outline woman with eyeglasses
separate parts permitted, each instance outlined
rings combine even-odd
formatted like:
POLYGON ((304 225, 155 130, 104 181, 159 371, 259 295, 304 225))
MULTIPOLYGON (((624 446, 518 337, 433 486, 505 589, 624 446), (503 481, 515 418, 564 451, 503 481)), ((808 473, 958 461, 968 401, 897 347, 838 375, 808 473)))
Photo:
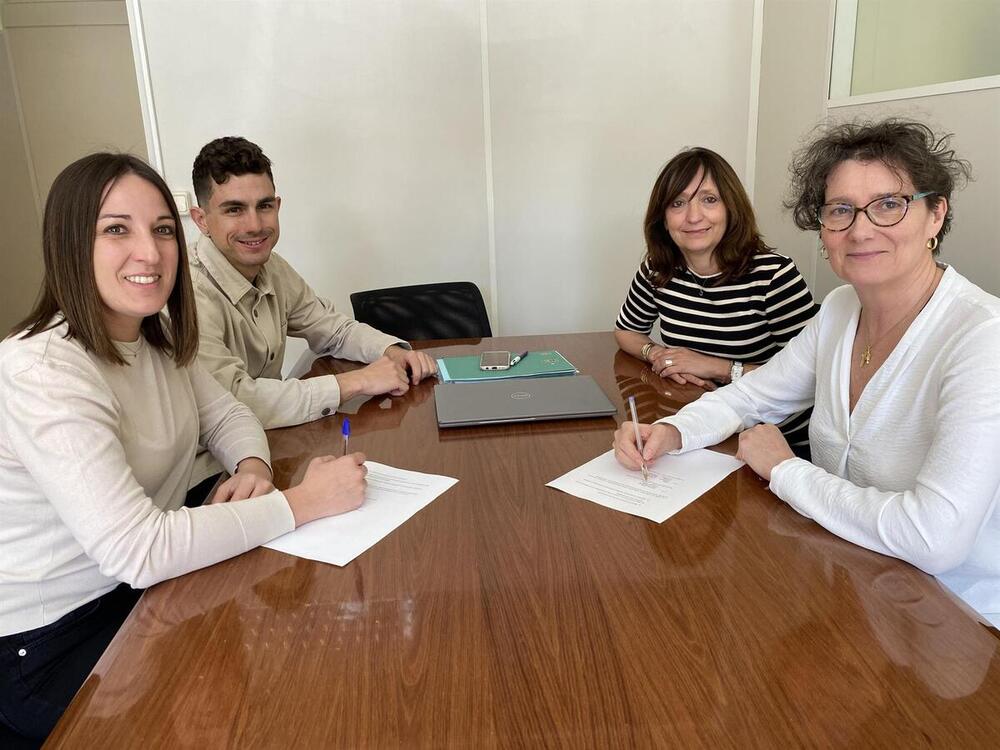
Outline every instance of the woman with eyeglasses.
MULTIPOLYGON (((680 384, 691 383, 710 390, 736 379, 767 361, 803 328, 817 310, 812 295, 793 261, 770 248, 761 238, 751 203, 736 173, 722 156, 704 147, 683 149, 664 166, 654 184, 644 222, 646 255, 632 282, 616 322, 616 340, 623 351, 645 361, 657 375, 680 384), (659 322, 662 345, 649 337, 655 322, 659 322)), ((808 452, 808 412, 791 416, 780 427, 790 442, 802 455, 808 452)))
POLYGON ((935 259, 952 220, 951 197, 958 182, 969 177, 969 168, 949 146, 950 135, 940 139, 922 123, 893 119, 829 127, 792 159, 792 196, 787 205, 800 229, 817 231, 834 272, 848 284, 832 291, 807 327, 768 363, 730 386, 709 394, 655 425, 639 425, 646 444, 641 458, 629 423, 616 432, 615 451, 620 463, 633 469, 662 455, 712 445, 741 430, 738 456, 769 483, 772 491, 798 511, 850 542, 906 561, 935 576, 993 624, 1000 624, 1000 403, 1000 301, 935 259), (795 457, 773 422, 813 404, 809 433, 813 462, 795 457))

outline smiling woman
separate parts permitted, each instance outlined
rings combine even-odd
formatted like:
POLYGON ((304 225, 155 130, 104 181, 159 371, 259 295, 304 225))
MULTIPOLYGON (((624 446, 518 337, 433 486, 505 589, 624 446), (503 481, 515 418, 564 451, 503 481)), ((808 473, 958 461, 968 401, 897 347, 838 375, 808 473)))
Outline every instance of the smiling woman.
POLYGON ((88 351, 111 363, 126 363, 113 341, 136 341, 139 330, 153 347, 174 357, 180 366, 189 363, 196 353, 198 338, 194 299, 180 231, 180 218, 170 193, 158 174, 141 160, 126 154, 93 154, 69 165, 52 184, 46 204, 42 239, 45 270, 40 300, 29 316, 11 330, 13 334, 24 331, 31 337, 60 324, 88 351), (150 286, 127 280, 125 274, 148 275, 153 264, 165 278, 150 286), (116 306, 125 305, 122 311, 139 327, 116 325, 116 306), (170 314, 169 333, 158 313, 165 305, 170 314), (127 257, 133 248, 141 255, 132 261, 127 257))
MULTIPOLYGON (((768 360, 801 330, 816 311, 814 301, 794 262, 766 245, 760 235, 751 204, 734 170, 720 155, 703 147, 681 151, 664 167, 654 185, 645 218, 646 256, 632 283, 615 325, 619 348, 649 363, 655 373, 678 383, 693 383, 707 389, 734 380, 768 360), (658 320, 663 346, 654 342, 649 335, 658 320)), ((793 415, 782 427, 794 447, 806 454, 808 414, 793 415)))
POLYGON ((142 321, 147 317, 156 315, 164 308, 173 289, 178 266, 179 250, 177 238, 177 223, 163 195, 148 181, 134 173, 128 173, 112 183, 104 198, 97 220, 93 253, 95 282, 104 310, 104 322, 109 334, 115 341, 132 342, 138 339, 142 321))
POLYGON ((272 488, 267 441, 258 420, 194 361, 198 339, 191 283, 179 217, 164 181, 147 164, 127 154, 93 154, 70 165, 55 179, 46 205, 43 234, 45 273, 40 303, 0 346, 0 637, 0 722, 27 738, 44 739, 136 601, 139 589, 240 554, 313 519, 353 509, 363 501, 365 471, 362 454, 314 459, 301 484, 282 493, 272 488), (213 505, 187 509, 184 504, 199 444, 212 452, 232 476, 218 488, 213 505))
MULTIPOLYGON (((740 430, 739 455, 793 508, 851 542, 906 561, 936 576, 993 624, 1000 625, 1000 404, 995 387, 1000 378, 1000 300, 972 284, 953 268, 935 262, 935 255, 951 225, 951 196, 957 182, 969 175, 969 167, 949 148, 949 137, 939 138, 923 124, 901 120, 832 125, 794 158, 791 208, 799 228, 819 230, 833 269, 847 284, 831 293, 805 329, 768 363, 734 385, 709 394, 656 425, 641 425, 645 459, 713 444, 740 430), (813 462, 796 458, 774 424, 808 405, 814 405, 809 431, 813 462)), ((623 465, 636 469, 640 460, 631 424, 616 434, 616 452, 623 465)))

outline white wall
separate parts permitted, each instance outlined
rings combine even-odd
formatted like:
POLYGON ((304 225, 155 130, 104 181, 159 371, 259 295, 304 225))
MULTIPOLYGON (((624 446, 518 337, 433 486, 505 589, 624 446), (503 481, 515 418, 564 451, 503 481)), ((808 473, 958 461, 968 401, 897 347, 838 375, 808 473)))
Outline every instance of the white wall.
POLYGON ((501 329, 505 332, 532 333, 611 329, 628 285, 644 253, 642 222, 652 185, 663 164, 683 146, 706 145, 724 154, 743 177, 746 149, 753 3, 747 2, 574 2, 539 0, 531 3, 489 2, 489 54, 495 187, 497 268, 501 329))
POLYGON ((274 161, 278 191, 283 196, 281 253, 341 308, 349 310, 348 293, 358 289, 450 279, 474 280, 489 298, 494 283, 498 291, 495 331, 505 333, 609 329, 642 253, 641 220, 653 179, 664 162, 683 145, 705 144, 724 152, 741 174, 745 165, 752 5, 744 0, 675 0, 668 2, 461 0, 333 1, 255 0, 209 3, 186 0, 140 0, 165 175, 173 188, 190 190, 190 165, 200 145, 222 134, 241 134, 259 143, 274 161))
POLYGON ((242 135, 260 144, 273 161, 278 192, 282 197, 282 236, 278 248, 315 287, 349 312, 348 293, 358 289, 445 279, 470 279, 489 291, 488 270, 478 6, 474 3, 265 2, 210 3, 173 0, 143 0, 141 5, 165 176, 173 188, 190 190, 191 161, 204 143, 220 135, 242 135))
POLYGON ((754 200, 758 220, 766 241, 780 252, 793 258, 814 292, 819 243, 815 235, 799 232, 781 205, 787 190, 787 167, 790 155, 801 138, 825 116, 826 91, 824 83, 827 68, 823 51, 826 45, 829 14, 827 0, 765 0, 761 58, 758 129, 754 200))

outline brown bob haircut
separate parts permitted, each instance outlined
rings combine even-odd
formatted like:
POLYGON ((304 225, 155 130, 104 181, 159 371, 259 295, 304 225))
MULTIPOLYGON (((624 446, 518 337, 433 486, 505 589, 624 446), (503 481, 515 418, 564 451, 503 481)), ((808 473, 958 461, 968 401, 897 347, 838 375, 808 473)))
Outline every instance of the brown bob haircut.
POLYGON ((197 354, 198 338, 196 311, 180 216, 167 185, 154 169, 138 158, 128 154, 97 153, 82 158, 66 167, 55 180, 48 195, 43 220, 44 275, 39 301, 28 317, 13 328, 11 334, 23 332, 27 338, 53 328, 64 320, 68 325, 67 338, 77 339, 84 348, 107 362, 124 365, 125 361, 116 348, 105 325, 102 302, 95 279, 93 256, 97 218, 106 193, 117 180, 127 174, 134 174, 152 184, 163 197, 175 223, 178 248, 178 266, 175 283, 167 302, 169 334, 159 313, 145 317, 141 324, 141 333, 150 345, 170 355, 178 366, 189 364, 197 354))
POLYGON ((711 175, 719 189, 720 197, 727 210, 727 225, 722 238, 713 253, 722 273, 713 283, 725 283, 747 272, 754 254, 769 252, 773 249, 766 245, 760 235, 751 203, 737 175, 727 161, 717 153, 707 148, 695 147, 681 151, 666 164, 655 181, 644 222, 644 229, 647 251, 645 259, 652 272, 651 282, 662 288, 677 271, 686 269, 686 262, 681 251, 669 234, 666 223, 666 211, 671 202, 686 189, 692 180, 702 171, 703 177, 711 175))
POLYGON ((794 154, 789 170, 791 178, 789 197, 784 203, 785 208, 791 210, 795 225, 803 230, 821 230, 817 213, 825 201, 827 179, 836 166, 845 161, 880 162, 901 179, 908 178, 917 192, 934 192, 926 198, 930 207, 936 207, 942 198, 948 200, 948 209, 938 237, 939 241, 949 232, 952 222, 951 196, 971 175, 970 163, 957 157, 950 145, 951 133, 938 137, 926 124, 902 118, 889 118, 879 121, 860 121, 820 126, 813 132, 811 141, 794 154))

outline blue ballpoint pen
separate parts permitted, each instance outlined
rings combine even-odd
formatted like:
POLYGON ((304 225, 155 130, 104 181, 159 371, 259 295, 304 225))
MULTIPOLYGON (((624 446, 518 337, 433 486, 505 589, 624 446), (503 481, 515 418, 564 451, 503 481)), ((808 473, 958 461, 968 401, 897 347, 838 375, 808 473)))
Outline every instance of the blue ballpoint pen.
POLYGON ((348 418, 344 416, 342 424, 343 448, 343 455, 346 456, 348 449, 350 433, 350 423, 348 418))

